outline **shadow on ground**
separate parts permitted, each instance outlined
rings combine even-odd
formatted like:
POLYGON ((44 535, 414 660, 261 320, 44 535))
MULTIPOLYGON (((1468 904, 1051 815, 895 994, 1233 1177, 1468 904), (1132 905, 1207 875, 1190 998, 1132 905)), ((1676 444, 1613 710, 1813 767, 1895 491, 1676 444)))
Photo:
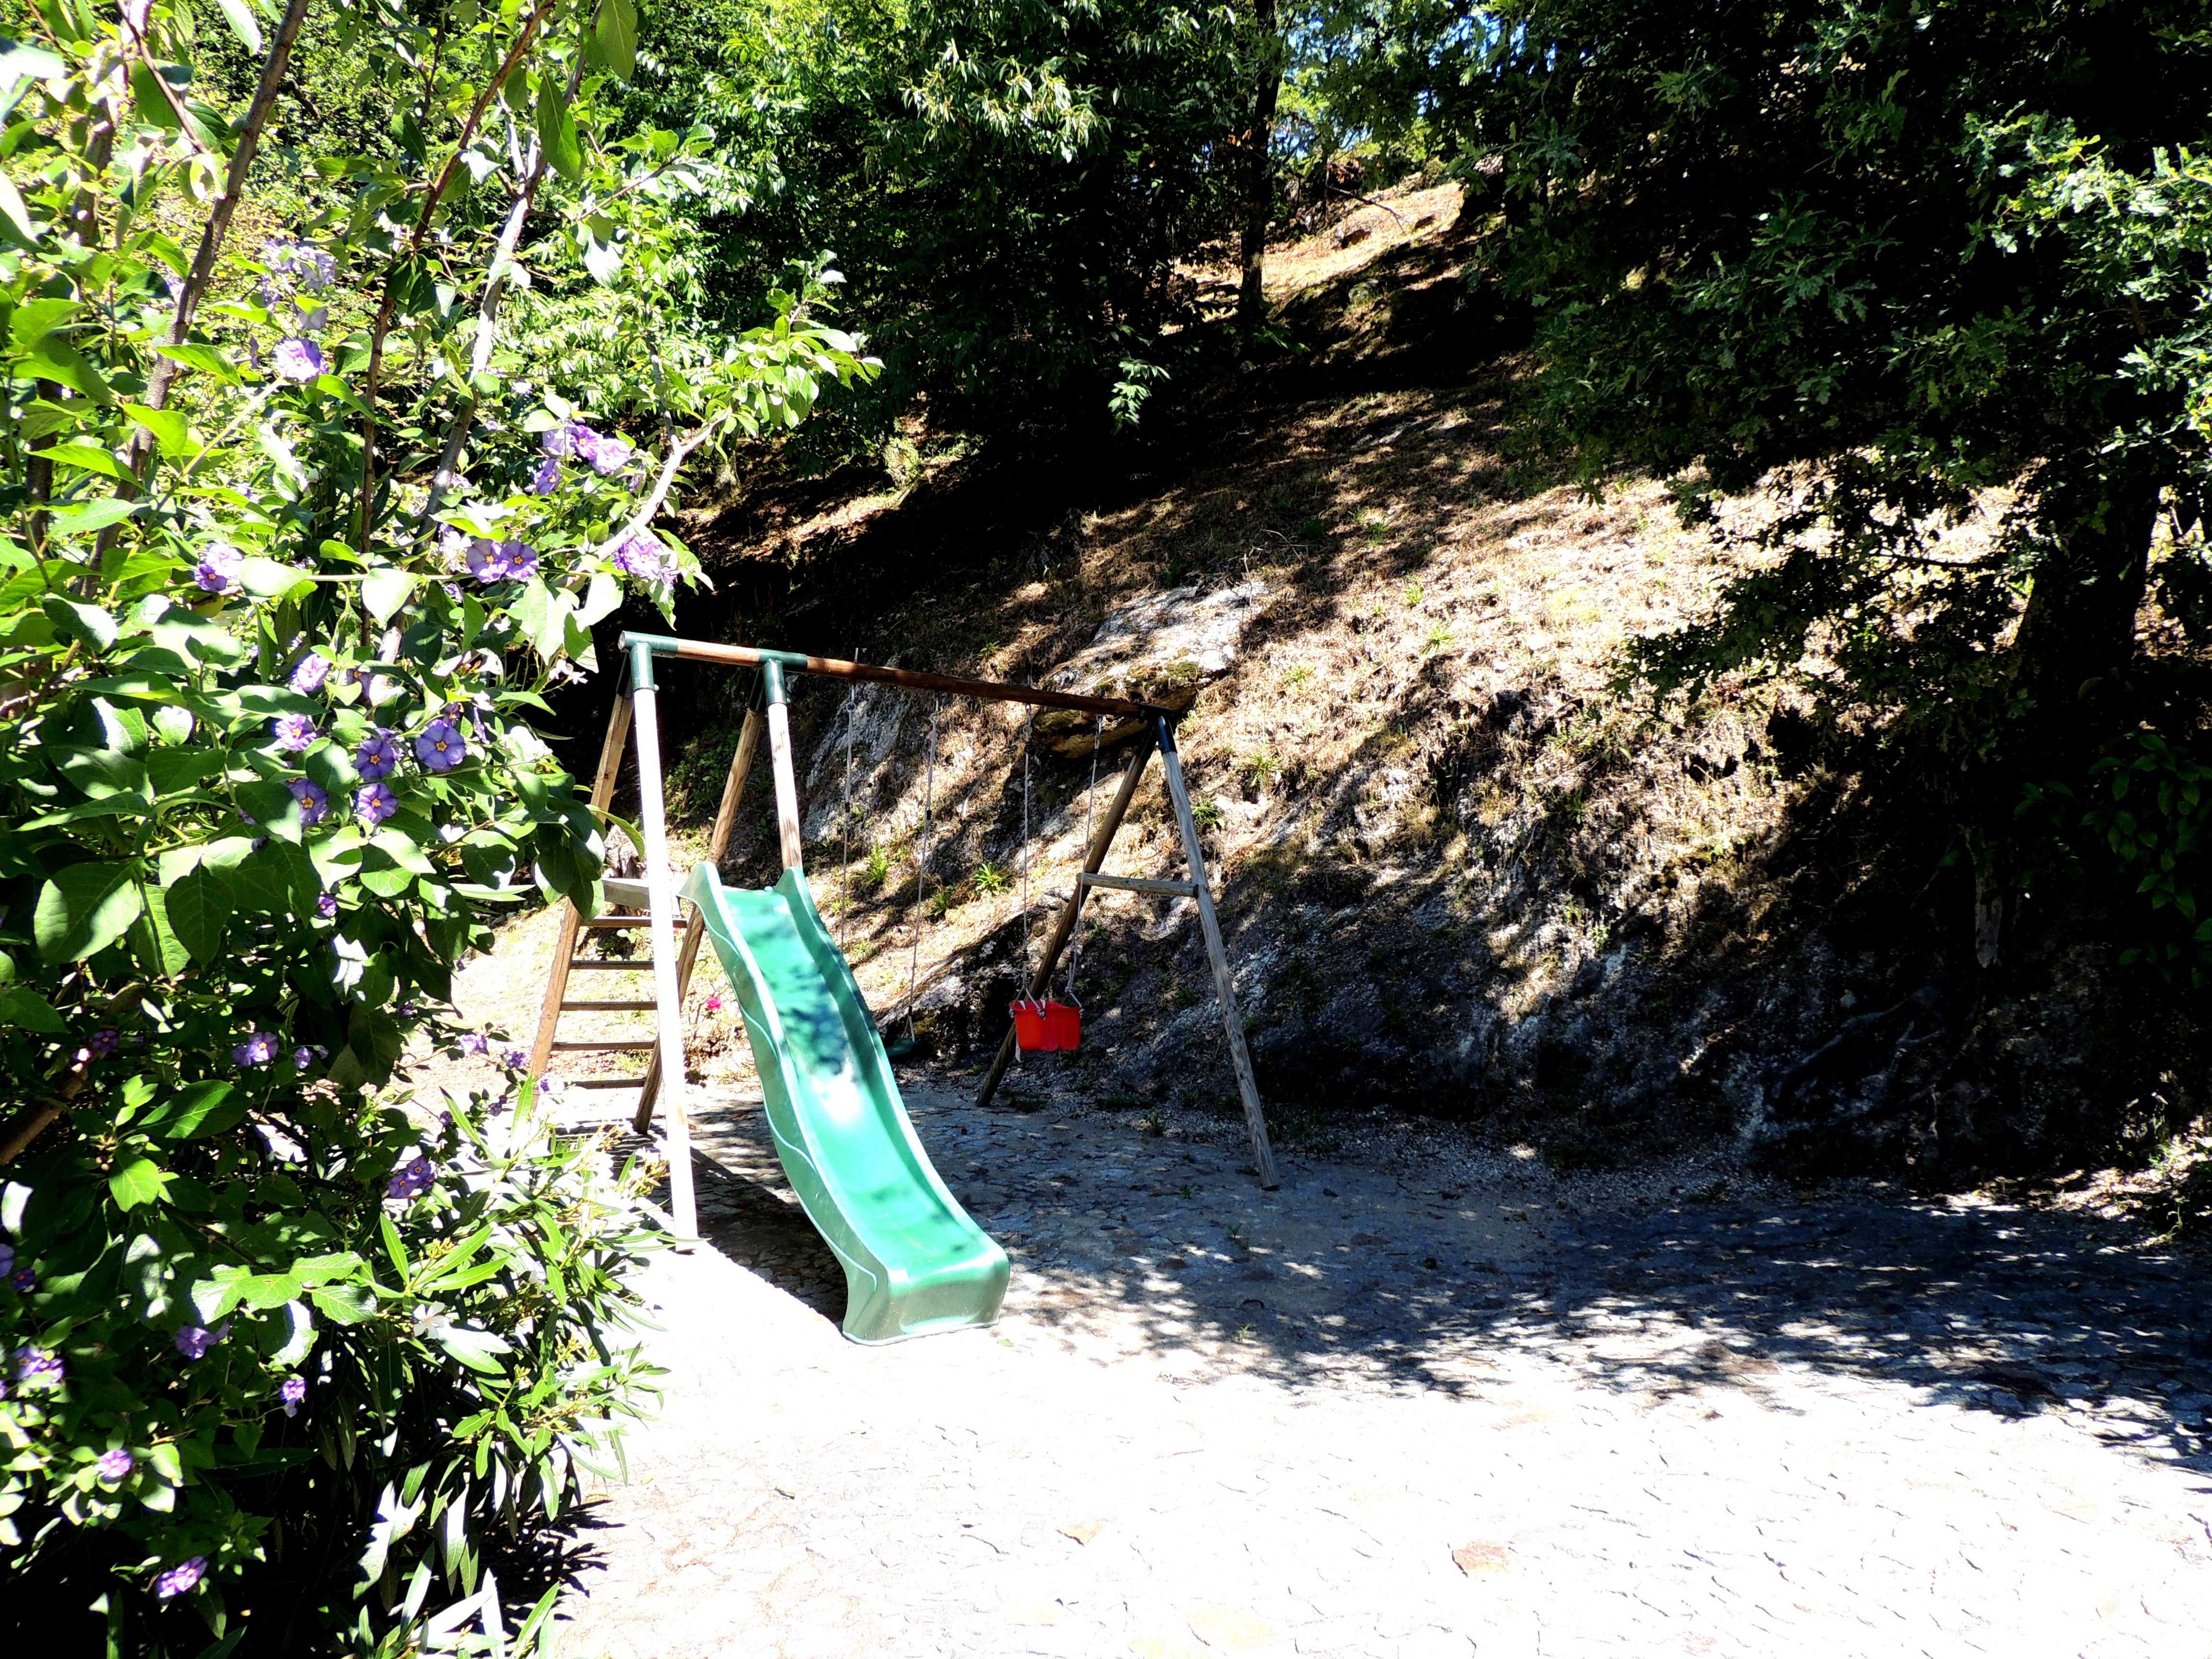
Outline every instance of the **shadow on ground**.
MULTIPOLYGON (((1929 1201, 1872 1187, 1829 1195, 1729 1196, 1718 1183, 1652 1200, 1613 1198, 1602 1176, 1561 1182, 1452 1150, 1439 1157, 1293 1164, 1279 1194, 1257 1193, 1236 1146, 1140 1133, 1126 1115, 1083 1110, 977 1110, 940 1079, 910 1079, 908 1099, 945 1180, 1014 1257, 1018 1276, 1006 1328, 1019 1340, 1063 1341, 1115 1363, 1148 1358, 1204 1376, 1239 1371, 1291 1385, 1482 1392, 1523 1360, 1565 1367, 1590 1385, 1660 1400, 1702 1389, 1727 1389, 1786 1406, 1784 1373, 1917 1388, 1927 1401, 2014 1416, 2064 1414, 2100 1437, 2212 1475, 2212 1285, 2189 1259, 2132 1246, 2115 1224, 2075 1215, 1929 1201)), ((717 1249, 834 1321, 842 1315, 842 1276, 785 1184, 757 1109, 702 1113, 702 1220, 717 1249)))

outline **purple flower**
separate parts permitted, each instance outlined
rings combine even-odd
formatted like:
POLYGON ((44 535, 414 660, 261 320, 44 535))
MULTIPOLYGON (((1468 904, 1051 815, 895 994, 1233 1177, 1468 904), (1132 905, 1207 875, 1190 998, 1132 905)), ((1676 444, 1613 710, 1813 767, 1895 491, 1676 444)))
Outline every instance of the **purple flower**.
POLYGON ((327 816, 329 805, 326 792, 310 780, 296 779, 289 782, 288 788, 301 806, 301 818, 303 825, 311 827, 321 822, 327 816))
POLYGON ((398 741, 389 730, 380 726, 357 747, 355 757, 356 769, 365 781, 375 782, 392 775, 400 765, 401 753, 398 741))
POLYGON ((539 461, 532 473, 530 487, 531 492, 542 495, 548 495, 556 492, 560 485, 562 473, 558 460, 548 454, 539 461))
POLYGON ((502 544, 484 538, 477 538, 471 542, 465 556, 466 568, 480 582, 488 585, 504 580, 509 573, 502 544))
POLYGON ((440 719, 432 720, 414 739, 414 749, 418 762, 432 773, 444 773, 460 764, 467 756, 466 742, 458 727, 449 720, 440 719))
POLYGON ((576 441, 574 450, 578 458, 589 463, 600 477, 610 476, 620 471, 628 465, 635 453, 634 447, 619 436, 587 434, 576 441))
POLYGON ((501 551, 506 562, 507 576, 512 580, 526 580, 536 576, 538 568, 538 559, 533 549, 519 540, 509 540, 501 543, 501 551))
POLYGON ((337 898, 334 893, 325 891, 319 894, 316 902, 316 913, 319 919, 331 920, 337 916, 339 908, 337 898))
POLYGON ((674 560, 668 551, 649 532, 641 529, 631 532, 612 551, 612 559, 618 569, 638 580, 659 583, 671 581, 675 573, 674 560))
POLYGON ((203 1358, 214 1347, 227 1339, 230 1328, 228 1321, 212 1329, 195 1325, 185 1325, 178 1330, 173 1340, 176 1349, 185 1358, 196 1361, 203 1358))
POLYGON ((49 1350, 25 1345, 16 1349, 14 1353, 15 1382, 20 1388, 58 1387, 62 1382, 64 1374, 64 1362, 49 1350))
POLYGON ((234 1062, 242 1067, 256 1068, 267 1065, 275 1057, 277 1048, 277 1040, 273 1034, 256 1030, 246 1040, 232 1050, 234 1062))
POLYGON ((541 435, 541 450, 545 457, 556 459, 582 453, 584 445, 596 446, 599 436, 582 422, 567 422, 550 428, 541 435))
POLYGON ((92 1058, 104 1057, 112 1053, 118 1045, 119 1039, 118 1032, 113 1028, 102 1028, 93 1034, 87 1044, 87 1052, 92 1058))
POLYGON ((135 1466, 135 1460, 129 1449, 116 1448, 105 1452, 96 1462, 94 1468, 99 1479, 110 1485, 118 1483, 129 1475, 135 1466))
POLYGON ((296 1072, 304 1072, 311 1067, 314 1062, 315 1057, 313 1049, 310 1046, 302 1045, 295 1049, 292 1058, 292 1062, 296 1072))
POLYGON ((489 1054, 489 1040, 485 1034, 480 1031, 471 1031, 463 1034, 459 1040, 459 1047, 463 1053, 474 1055, 483 1055, 489 1054))
POLYGON ((528 1053, 518 1048, 511 1048, 502 1052, 499 1058, 499 1064, 503 1067, 511 1071, 519 1071, 526 1068, 529 1062, 528 1053))
POLYGON ((228 544, 216 543, 205 547, 195 573, 197 584, 204 591, 213 593, 228 592, 237 585, 245 559, 240 550, 228 544))
POLYGON ((16 1257, 14 1246, 0 1242, 0 1274, 5 1274, 13 1271, 16 1257))
POLYGON ((272 738, 277 748, 291 752, 304 751, 319 740, 320 734, 310 716, 298 714, 289 714, 279 716, 271 722, 272 738))
MULTIPOLYGON (((260 252, 263 263, 267 265, 272 276, 292 279, 311 292, 322 292, 335 281, 336 264, 333 255, 307 244, 271 239, 264 242, 260 252)), ((270 290, 264 285, 264 296, 270 290)))
POLYGON ((295 1416, 307 1393, 307 1384, 303 1378, 295 1376, 285 1379, 279 1388, 279 1399, 288 1417, 295 1416))
POLYGON ((311 695, 321 690, 331 670, 331 661, 319 653, 311 653, 294 668, 289 682, 291 690, 302 695, 311 695))
POLYGON ((393 816, 397 810, 397 799, 385 783, 380 781, 365 785, 356 793, 353 808, 360 819, 372 829, 393 816))
POLYGON ((155 1589, 158 1599, 167 1600, 187 1594, 196 1589, 205 1577, 208 1564, 206 1556, 193 1557, 163 1573, 158 1577, 155 1589))
POLYGON ((9 1278, 9 1282, 17 1291, 27 1294, 34 1291, 38 1283, 36 1273, 27 1267, 15 1271, 9 1278))
POLYGON ((395 1200, 411 1200, 419 1197, 430 1188, 435 1176, 436 1166, 426 1155, 420 1155, 393 1174, 387 1185, 387 1196, 395 1200))
POLYGON ((272 365, 276 373, 282 378, 297 382, 304 382, 315 379, 325 372, 325 363, 322 350, 313 341, 303 338, 289 338, 278 344, 272 356, 272 365))

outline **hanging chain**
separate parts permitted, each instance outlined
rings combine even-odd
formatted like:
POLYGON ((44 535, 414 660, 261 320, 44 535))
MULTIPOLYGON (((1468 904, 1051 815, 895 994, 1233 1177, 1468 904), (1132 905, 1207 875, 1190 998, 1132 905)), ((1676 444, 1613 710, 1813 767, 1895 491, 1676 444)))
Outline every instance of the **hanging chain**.
POLYGON ((1022 775, 1022 823, 1021 838, 1023 945, 1022 950, 1022 969, 1025 988, 1036 985, 1030 969, 1031 946, 1030 928, 1031 893, 1030 848, 1031 783, 1030 761, 1034 732, 1035 711, 1031 708, 1025 721, 1022 775))
MULTIPOLYGON (((916 907, 924 907, 926 900, 926 880, 933 827, 934 765, 938 744, 938 704, 932 702, 927 764, 923 832, 916 854, 916 907)), ((906 1012, 908 1040, 915 1040, 915 1011, 918 982, 918 958, 921 922, 918 917, 912 925, 908 991, 906 1012)))
MULTIPOLYGON (((1103 713, 1095 715, 1094 744, 1091 758, 1090 787, 1086 793, 1085 834, 1084 842, 1086 865, 1095 831, 1093 827, 1100 753, 1103 749, 1103 713)), ((1085 894, 1079 877, 1071 902, 1077 906, 1066 982, 1071 1001, 1080 1006, 1076 989, 1083 940, 1081 908, 1085 894)))

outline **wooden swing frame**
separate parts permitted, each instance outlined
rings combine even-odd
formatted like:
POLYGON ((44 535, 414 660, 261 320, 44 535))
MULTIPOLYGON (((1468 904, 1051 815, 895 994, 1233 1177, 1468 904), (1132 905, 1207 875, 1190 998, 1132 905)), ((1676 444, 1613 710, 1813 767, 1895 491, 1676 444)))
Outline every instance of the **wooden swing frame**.
MULTIPOLYGON (((798 653, 625 631, 618 644, 628 659, 629 688, 611 709, 590 799, 596 812, 609 807, 627 743, 636 740, 647 916, 586 917, 567 899, 531 1060, 531 1075, 540 1076, 555 1051, 651 1048, 642 1078, 589 1080, 589 1087, 639 1086, 635 1127, 647 1132, 657 1101, 665 1098, 664 1139, 671 1168, 671 1206, 678 1235, 696 1237, 682 1031, 682 1006, 705 934, 697 916, 678 919, 676 883, 668 856, 654 665, 656 657, 757 669, 762 674, 764 707, 748 709, 710 834, 708 857, 717 864, 726 851, 763 731, 768 738, 782 866, 802 870, 801 823, 789 724, 787 676, 801 674, 1107 716, 1139 726, 1113 799, 1092 833, 1073 889, 1056 915, 1026 994, 1036 999, 1046 991, 1093 888, 1191 898, 1198 915, 1260 1183, 1273 1190, 1279 1180, 1176 740, 1177 711, 1151 703, 927 673, 798 653), (1185 879, 1111 876, 1102 866, 1156 752, 1190 873, 1185 879), (653 1001, 567 999, 570 972, 605 964, 574 955, 580 932, 638 927, 642 920, 651 934, 655 992, 653 1001), (653 1040, 556 1041, 562 1012, 649 1011, 658 1015, 653 1040)), ((1016 1051, 1011 1024, 976 1097, 980 1106, 992 1100, 1016 1051)))

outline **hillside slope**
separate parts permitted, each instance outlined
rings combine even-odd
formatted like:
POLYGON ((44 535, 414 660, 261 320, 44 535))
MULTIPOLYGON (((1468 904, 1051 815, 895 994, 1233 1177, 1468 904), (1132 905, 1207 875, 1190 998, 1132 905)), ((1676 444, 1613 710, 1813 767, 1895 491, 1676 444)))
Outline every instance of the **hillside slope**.
MULTIPOLYGON (((685 630, 998 678, 1079 675, 1093 639, 1231 595, 1236 622, 1182 729, 1265 1092, 1291 1135, 1325 1136, 1333 1113, 1382 1104, 1453 1117, 1564 1162, 1604 1162, 1723 1135, 1797 1169, 2020 1169, 2125 1150, 2196 1115, 2198 1031, 2128 975, 2063 902, 2022 920, 1998 973, 1975 965, 1971 882, 1954 855, 1955 832, 1870 786, 1848 736, 1821 732, 1778 694, 1733 686, 1694 708, 1657 711, 1614 689, 1620 646, 1698 613, 1737 554, 1677 525, 1657 484, 1624 486, 1601 502, 1516 475, 1500 453, 1516 330, 1462 280, 1452 186, 1393 198, 1270 264, 1286 352, 1187 393, 1176 422, 1129 451, 1014 455, 921 444, 905 486, 819 484, 769 494, 694 531, 720 591, 690 604, 685 630)), ((813 684, 799 699, 811 869, 879 1009, 913 1013, 925 1039, 955 1054, 995 1042, 1024 949, 1023 867, 1040 932, 1081 850, 1092 765, 1036 746, 1024 839, 1019 712, 946 703, 933 716, 921 700, 813 684), (915 854, 932 782, 930 858, 918 902, 915 854)), ((1232 1109, 1233 1092, 1188 902, 1111 894, 1094 901, 1078 980, 1093 1036, 1073 1066, 1095 1097, 1232 1109)), ((728 676, 676 691, 672 730, 704 730, 676 769, 693 819, 710 812, 743 689, 728 676)), ((1174 835, 1155 781, 1121 839, 1112 867, 1127 874, 1176 872, 1174 835)), ((732 872, 757 879, 772 858, 764 780, 756 780, 732 872)))

